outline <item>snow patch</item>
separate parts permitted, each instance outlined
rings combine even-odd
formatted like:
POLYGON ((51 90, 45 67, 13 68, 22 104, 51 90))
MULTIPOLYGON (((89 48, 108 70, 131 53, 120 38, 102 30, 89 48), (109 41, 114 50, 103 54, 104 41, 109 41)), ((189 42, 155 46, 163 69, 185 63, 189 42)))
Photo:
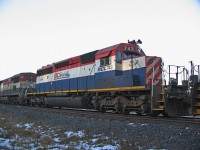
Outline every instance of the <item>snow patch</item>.
POLYGON ((16 124, 15 127, 19 128, 24 127, 20 124, 16 124))
POLYGON ((4 129, 2 128, 0 128, 0 133, 3 133, 4 131, 4 129))
POLYGON ((10 143, 10 140, 8 139, 0 138, 0 147, 5 147, 11 149, 12 149, 12 147, 10 143))
POLYGON ((92 147, 91 150, 118 150, 119 148, 119 147, 111 145, 106 145, 102 147, 92 147))
POLYGON ((107 136, 105 136, 104 139, 108 140, 110 138, 107 136))
POLYGON ((147 126, 149 124, 145 123, 143 124, 140 125, 142 126, 147 126))
POLYGON ((77 144, 76 149, 82 149, 97 150, 118 150, 119 148, 116 144, 116 146, 111 145, 107 144, 109 145, 101 145, 103 146, 95 145, 89 145, 87 142, 83 141, 79 141, 81 142, 77 144))
POLYGON ((58 143, 61 142, 60 138, 54 138, 53 141, 58 143))
POLYGON ((92 139, 91 141, 94 143, 99 140, 97 139, 92 139))
POLYGON ((70 131, 64 132, 64 134, 69 138, 73 136, 75 136, 80 137, 80 138, 85 136, 85 133, 82 131, 74 132, 70 131))
POLYGON ((135 127, 136 125, 133 123, 129 123, 129 124, 126 125, 129 126, 135 127))
POLYGON ((31 128, 33 124, 27 123, 23 125, 25 126, 23 127, 26 127, 26 129, 30 129, 31 128))

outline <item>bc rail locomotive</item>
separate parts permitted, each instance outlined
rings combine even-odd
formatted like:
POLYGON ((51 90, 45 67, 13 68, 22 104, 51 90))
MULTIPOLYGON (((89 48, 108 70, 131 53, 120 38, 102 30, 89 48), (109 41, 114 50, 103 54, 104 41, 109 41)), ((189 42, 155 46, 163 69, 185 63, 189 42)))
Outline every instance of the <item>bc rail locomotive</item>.
POLYGON ((188 78, 184 81, 188 84, 182 85, 177 85, 176 80, 170 79, 170 84, 166 86, 164 76, 163 61, 161 57, 153 56, 147 56, 139 45, 143 42, 134 40, 118 44, 98 50, 93 51, 82 55, 56 62, 38 69, 36 74, 32 73, 21 73, 7 79, 0 81, 0 102, 44 107, 60 107, 95 109, 104 112, 108 110, 112 110, 118 113, 128 114, 132 111, 140 115, 145 114, 149 114, 156 115, 160 114, 173 116, 188 115, 189 110, 191 110, 192 114, 200 114, 200 88, 198 80, 196 80, 191 89, 188 78))

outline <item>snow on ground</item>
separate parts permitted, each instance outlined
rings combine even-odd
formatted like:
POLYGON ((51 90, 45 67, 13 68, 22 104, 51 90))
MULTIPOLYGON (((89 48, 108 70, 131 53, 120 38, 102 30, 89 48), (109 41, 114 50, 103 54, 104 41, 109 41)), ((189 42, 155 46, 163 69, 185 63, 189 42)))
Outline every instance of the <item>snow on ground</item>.
POLYGON ((8 139, 0 138, 0 147, 5 147, 9 149, 12 149, 12 147, 10 143, 10 140, 8 139))
POLYGON ((73 137, 71 136, 84 137, 85 136, 84 131, 72 132, 74 131, 68 131, 64 133, 68 138, 73 137))
POLYGON ((25 126, 23 127, 26 127, 26 129, 30 129, 32 125, 32 124, 27 123, 23 125, 25 126))
POLYGON ((137 126, 133 123, 130 123, 126 125, 129 126, 135 127, 137 126))
POLYGON ((143 123, 143 124, 140 125, 142 126, 147 126, 148 124, 147 123, 143 123))
MULTIPOLYGON (((134 123, 128 123, 127 126, 137 127, 138 126, 134 123)), ((147 126, 149 124, 145 123, 143 123, 139 126, 147 126)))
POLYGON ((187 118, 194 118, 195 120, 195 118, 199 119, 200 117, 200 115, 197 115, 193 116, 182 116, 180 117, 187 118))
POLYGON ((120 149, 120 147, 118 143, 118 141, 113 140, 109 137, 104 135, 93 135, 93 136, 86 134, 84 130, 80 131, 62 131, 57 128, 50 127, 50 129, 48 126, 36 125, 33 123, 10 123, 14 126, 12 127, 14 128, 0 127, 0 148, 7 149, 22 149, 22 148, 35 150, 41 148, 56 150, 72 148, 75 149, 81 149, 102 150, 115 150, 120 149), (11 130, 15 131, 19 130, 19 133, 10 134, 11 130), (30 135, 26 135, 28 132, 30 135), (21 134, 23 131, 25 133, 21 134))

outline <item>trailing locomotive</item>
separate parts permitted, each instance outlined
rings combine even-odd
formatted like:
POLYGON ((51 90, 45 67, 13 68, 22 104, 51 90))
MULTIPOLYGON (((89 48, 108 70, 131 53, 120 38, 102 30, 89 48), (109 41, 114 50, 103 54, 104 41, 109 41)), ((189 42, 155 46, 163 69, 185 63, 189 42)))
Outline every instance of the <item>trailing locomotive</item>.
MULTIPOLYGON (((35 84, 36 78, 36 74, 28 72, 29 73, 21 73, 13 76, 2 81, 0 81, 0 98, 1 102, 5 103, 22 104, 27 104, 27 101, 25 100, 27 96, 28 95, 26 95, 28 91, 26 90, 30 89, 28 90, 32 89, 29 87, 33 84, 35 84)), ((34 91, 34 88, 33 89, 34 91)))
MULTIPOLYGON (((144 52, 139 45, 142 43, 140 40, 136 41, 134 40, 127 43, 122 43, 98 50, 93 51, 85 54, 50 64, 37 70, 37 75, 28 79, 25 86, 18 88, 18 92, 13 95, 14 91, 13 84, 9 93, 6 92, 6 80, 1 81, 1 96, 0 98, 1 102, 26 104, 27 105, 36 105, 46 107, 62 107, 94 109, 104 112, 108 110, 113 110, 118 113, 123 113, 128 114, 131 110, 139 114, 151 114, 155 115, 162 114, 167 115, 172 111, 171 103, 166 102, 170 100, 169 95, 169 90, 167 91, 164 84, 163 71, 163 62, 161 57, 153 56, 146 56, 144 52)), ((188 111, 188 106, 184 111, 184 113, 188 111)), ((177 115, 181 115, 179 111, 177 115)))

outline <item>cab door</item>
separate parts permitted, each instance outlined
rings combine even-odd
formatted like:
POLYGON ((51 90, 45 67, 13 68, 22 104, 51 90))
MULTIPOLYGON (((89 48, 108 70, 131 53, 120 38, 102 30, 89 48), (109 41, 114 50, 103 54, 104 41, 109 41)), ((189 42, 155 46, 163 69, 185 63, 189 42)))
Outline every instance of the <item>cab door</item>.
POLYGON ((123 73, 122 68, 123 70, 122 65, 122 52, 121 51, 117 51, 116 54, 116 56, 115 67, 116 65, 115 70, 116 70, 115 75, 117 76, 121 76, 123 73))

